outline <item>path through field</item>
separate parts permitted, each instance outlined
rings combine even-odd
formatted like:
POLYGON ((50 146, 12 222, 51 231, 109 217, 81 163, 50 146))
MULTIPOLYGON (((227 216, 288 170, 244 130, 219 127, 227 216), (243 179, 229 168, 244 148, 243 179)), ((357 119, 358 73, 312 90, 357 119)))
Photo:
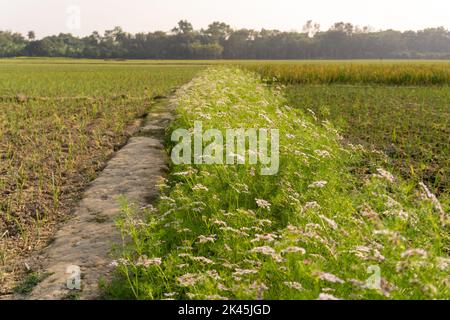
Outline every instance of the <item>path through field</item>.
POLYGON ((137 204, 144 204, 153 200, 157 194, 156 184, 158 180, 167 171, 165 155, 163 148, 162 141, 165 128, 170 121, 171 114, 166 102, 162 101, 155 106, 147 117, 145 124, 137 135, 130 139, 127 145, 117 153, 97 179, 90 186, 85 192, 83 198, 73 216, 56 234, 53 242, 38 256, 39 265, 42 265, 42 274, 49 274, 43 281, 38 284, 26 299, 61 299, 70 297, 80 299, 95 299, 100 297, 99 280, 106 277, 112 269, 110 252, 113 244, 121 241, 121 237, 114 221, 120 212, 120 205, 118 200, 123 197, 137 204), (78 266, 81 271, 81 290, 69 290, 66 284, 72 273, 78 266))

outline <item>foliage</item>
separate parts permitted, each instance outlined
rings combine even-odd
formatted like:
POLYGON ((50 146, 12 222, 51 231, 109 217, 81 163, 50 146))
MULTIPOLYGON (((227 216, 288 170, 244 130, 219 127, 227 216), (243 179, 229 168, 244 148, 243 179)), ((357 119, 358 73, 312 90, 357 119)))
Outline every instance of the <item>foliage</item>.
POLYGON ((418 31, 408 31, 402 32, 391 30, 375 32, 369 28, 360 28, 348 23, 337 23, 327 31, 320 31, 320 26, 309 21, 301 32, 284 32, 264 29, 260 31, 245 29, 234 30, 228 25, 222 22, 213 22, 207 29, 195 30, 190 22, 182 20, 170 33, 159 31, 146 33, 130 34, 118 27, 107 31, 102 35, 95 31, 89 36, 79 38, 72 35, 63 33, 38 40, 34 39, 35 35, 29 32, 27 39, 20 35, 5 31, 0 33, 0 57, 25 56, 34 56, 113 59, 111 58, 144 59, 323 59, 445 59, 450 58, 450 32, 443 28, 430 28, 418 31))
POLYGON ((150 299, 355 299, 363 298, 376 299, 392 298, 401 299, 449 298, 448 283, 448 216, 438 210, 435 202, 422 198, 415 188, 382 168, 370 164, 360 171, 364 150, 354 146, 344 146, 335 129, 329 124, 324 126, 298 109, 289 107, 279 87, 270 89, 259 81, 256 75, 238 69, 210 68, 178 92, 175 100, 178 116, 172 128, 191 128, 194 121, 202 120, 204 129, 249 128, 276 128, 280 130, 280 172, 274 176, 259 176, 259 167, 250 165, 187 165, 173 166, 168 180, 161 183, 162 196, 156 208, 140 209, 124 202, 123 216, 119 223, 124 236, 123 257, 113 263, 118 265, 118 276, 109 293, 112 297, 150 299), (365 281, 378 266, 381 271, 381 283, 378 289, 369 288, 365 281))

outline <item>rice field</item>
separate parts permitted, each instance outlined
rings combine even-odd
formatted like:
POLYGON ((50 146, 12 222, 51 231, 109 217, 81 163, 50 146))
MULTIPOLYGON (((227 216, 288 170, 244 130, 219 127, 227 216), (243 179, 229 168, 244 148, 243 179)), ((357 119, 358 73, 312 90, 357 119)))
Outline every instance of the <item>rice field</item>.
POLYGON ((42 64, 35 60, 31 63, 13 63, 9 60, 1 60, 0 68, 0 289, 3 282, 15 277, 16 271, 22 269, 23 265, 18 266, 19 258, 46 244, 53 230, 55 223, 63 219, 74 205, 84 189, 111 156, 127 139, 137 127, 139 120, 151 108, 154 97, 169 95, 177 87, 190 80, 201 67, 180 65, 168 65, 128 66, 109 64, 102 65, 70 64, 42 64))
POLYGON ((286 90, 290 104, 316 116, 319 121, 330 121, 339 130, 349 143, 361 144, 369 150, 376 150, 380 153, 370 155, 381 161, 390 161, 390 167, 405 177, 417 181, 425 181, 435 193, 445 196, 450 189, 450 143, 450 89, 446 86, 420 86, 413 88, 386 86, 352 86, 330 85, 291 85, 286 90))
POLYGON ((112 264, 117 266, 115 280, 103 287, 109 298, 154 299, 449 299, 449 161, 450 63, 446 61, 316 61, 132 61, 53 59, 0 59, 0 293, 10 291, 12 283, 23 275, 22 258, 47 244, 58 223, 65 219, 90 181, 94 179, 114 152, 122 146, 138 127, 142 118, 152 107, 155 98, 172 95, 177 117, 167 132, 167 152, 171 152, 170 132, 178 128, 190 128, 200 119, 205 128, 276 128, 280 130, 280 170, 276 176, 260 176, 258 165, 171 165, 168 177, 160 185, 162 197, 148 208, 137 208, 123 199, 123 212, 117 223, 126 241, 112 264), (379 287, 368 286, 367 280, 378 269, 381 273, 379 287))
POLYGON ((283 85, 289 104, 315 116, 320 121, 330 121, 341 133, 345 138, 347 143, 360 144, 373 152, 368 161, 382 162, 387 161, 392 169, 405 177, 416 182, 425 181, 434 192, 442 196, 444 201, 448 201, 449 186, 450 104, 450 63, 446 61, 398 61, 394 60, 364 61, 264 61, 260 63, 246 62, 243 67, 259 74, 265 83, 283 85))
POLYGON ((332 61, 330 62, 297 62, 290 63, 284 62, 272 63, 274 62, 250 63, 243 64, 245 67, 262 75, 265 80, 269 82, 277 81, 286 84, 368 84, 405 86, 424 85, 450 85, 450 62, 446 61, 442 62, 424 62, 416 61, 412 62, 378 61, 379 62, 371 61, 332 61))

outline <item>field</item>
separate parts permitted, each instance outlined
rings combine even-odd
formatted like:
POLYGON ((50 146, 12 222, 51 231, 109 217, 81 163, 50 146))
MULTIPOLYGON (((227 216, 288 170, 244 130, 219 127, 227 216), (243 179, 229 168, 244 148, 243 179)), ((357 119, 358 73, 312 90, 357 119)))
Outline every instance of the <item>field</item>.
POLYGON ((380 160, 389 159, 391 167, 400 172, 403 176, 412 178, 417 181, 425 181, 435 192, 441 194, 449 191, 450 183, 449 145, 450 129, 449 123, 450 115, 450 90, 446 87, 420 87, 410 88, 386 86, 379 86, 299 85, 287 87, 287 95, 290 103, 306 112, 313 112, 320 121, 330 121, 337 127, 349 142, 363 145, 370 150, 374 149, 384 152, 380 160))
MULTIPOLYGON (((205 128, 280 128, 280 170, 276 176, 259 176, 259 165, 172 165, 167 181, 161 184, 162 198, 149 209, 142 210, 125 201, 118 226, 126 239, 131 239, 114 262, 118 265, 115 280, 104 289, 110 298, 165 299, 318 299, 344 299, 377 298, 416 299, 449 298, 449 243, 448 228, 450 63, 441 61, 428 62, 360 61, 118 61, 51 59, 0 59, 0 287, 21 274, 20 258, 46 245, 57 225, 75 205, 81 193, 115 151, 122 146, 158 97, 173 95, 178 117, 169 129, 190 128, 195 120, 202 120, 205 128), (381 285, 379 289, 368 288, 365 281, 376 268, 381 269, 381 285), (190 81, 189 85, 174 93, 174 89, 190 81)), ((168 153, 173 146, 168 135, 168 153)))
POLYGON ((44 61, 13 60, 0 61, 0 255, 0 283, 15 274, 16 268, 23 268, 12 262, 19 262, 17 258, 45 245, 55 223, 63 218, 73 206, 81 192, 103 166, 114 151, 123 144, 136 126, 140 118, 151 108, 154 97, 169 95, 173 89, 191 79, 201 67, 178 65, 164 65, 128 66, 108 64, 103 65, 69 64, 49 64, 44 61))
POLYGON ((123 216, 119 223, 125 238, 131 239, 118 262, 118 277, 108 290, 113 298, 165 299, 448 299, 448 217, 439 203, 426 188, 421 189, 375 162, 367 163, 367 152, 359 146, 343 143, 341 136, 330 123, 324 124, 313 115, 291 107, 281 86, 267 86, 254 74, 231 68, 215 68, 204 72, 176 95, 178 118, 171 128, 192 128, 195 121, 201 119, 205 130, 213 128, 223 131, 229 128, 278 128, 280 132, 280 152, 279 173, 273 176, 260 176, 261 165, 174 165, 168 180, 160 185, 163 195, 156 207, 143 211, 124 203, 123 216), (379 287, 371 287, 366 280, 375 272, 379 272, 379 287))
POLYGON ((285 91, 290 104, 316 116, 321 121, 329 121, 342 133, 349 143, 362 144, 368 149, 381 152, 381 160, 390 160, 392 168, 417 181, 426 181, 434 192, 445 195, 449 189, 449 139, 450 99, 448 87, 450 83, 450 63, 446 61, 388 61, 354 61, 288 62, 284 61, 255 63, 247 62, 242 66, 260 74, 266 83, 276 83, 288 86, 285 91))
POLYGON ((405 86, 412 85, 448 85, 450 82, 450 62, 414 61, 415 62, 405 61, 401 62, 389 61, 337 61, 323 62, 298 62, 290 63, 281 61, 277 63, 270 62, 254 63, 245 63, 243 66, 260 74, 267 82, 278 81, 287 84, 363 84, 377 85, 376 84, 405 86))

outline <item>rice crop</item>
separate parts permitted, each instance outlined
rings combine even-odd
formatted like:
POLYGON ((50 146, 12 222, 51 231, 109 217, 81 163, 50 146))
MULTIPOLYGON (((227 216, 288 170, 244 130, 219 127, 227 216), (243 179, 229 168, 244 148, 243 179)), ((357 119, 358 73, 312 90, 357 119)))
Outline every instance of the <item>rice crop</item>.
POLYGON ((362 87, 333 85, 290 85, 285 90, 290 104, 308 113, 312 113, 321 121, 329 121, 337 128, 349 143, 361 144, 369 150, 378 151, 371 154, 372 159, 377 158, 381 161, 388 159, 391 167, 405 177, 417 181, 426 181, 432 190, 444 197, 448 194, 450 186, 450 145, 449 141, 450 133, 450 89, 446 86, 423 86, 412 88, 388 86, 366 86, 362 87))
POLYGON ((58 65, 13 63, 3 60, 0 64, 0 277, 0 281, 14 278, 20 261, 19 257, 45 245, 55 223, 64 217, 75 204, 83 190, 102 168, 107 160, 127 139, 139 123, 139 119, 151 108, 154 96, 167 96, 178 86, 188 81, 202 67, 176 66, 139 66, 67 64, 58 65))
POLYGON ((287 84, 378 84, 404 86, 427 85, 450 85, 450 62, 430 62, 426 63, 422 62, 370 62, 334 61, 329 62, 325 61, 323 62, 309 62, 275 63, 271 62, 261 63, 250 63, 242 64, 242 66, 258 73, 268 82, 278 81, 287 84))

